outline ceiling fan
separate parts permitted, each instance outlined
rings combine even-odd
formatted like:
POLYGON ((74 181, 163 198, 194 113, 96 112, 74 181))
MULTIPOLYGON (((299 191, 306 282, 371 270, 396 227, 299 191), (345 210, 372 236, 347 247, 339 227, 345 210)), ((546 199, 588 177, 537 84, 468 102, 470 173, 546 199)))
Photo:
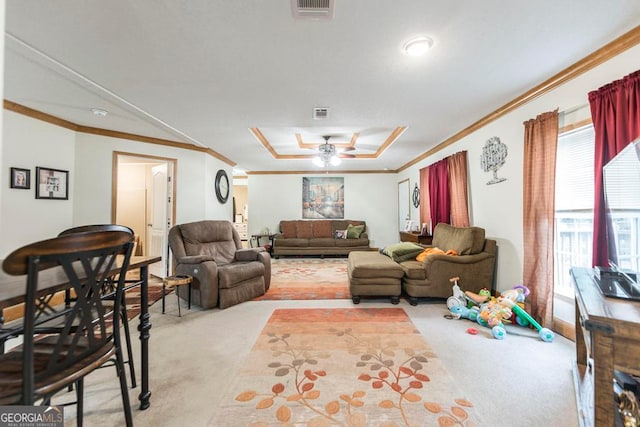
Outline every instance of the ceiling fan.
POLYGON ((346 147, 339 152, 334 145, 329 143, 330 135, 326 135, 322 137, 325 140, 324 144, 319 145, 318 148, 319 154, 312 159, 315 165, 322 167, 327 167, 330 165, 335 166, 339 165, 341 161, 340 158, 355 158, 355 155, 342 152, 354 150, 354 147, 346 147))

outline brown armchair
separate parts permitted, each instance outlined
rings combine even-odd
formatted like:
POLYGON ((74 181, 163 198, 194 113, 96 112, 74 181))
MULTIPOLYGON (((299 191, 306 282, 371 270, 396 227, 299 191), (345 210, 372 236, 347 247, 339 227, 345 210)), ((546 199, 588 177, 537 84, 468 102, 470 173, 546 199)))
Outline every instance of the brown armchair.
MULTIPOLYGON (((192 275, 193 302, 204 308, 211 308, 217 305, 222 309, 264 294, 269 287, 271 276, 271 257, 263 248, 253 248, 243 249, 240 237, 230 221, 205 220, 173 226, 169 232, 169 245, 173 254, 174 274, 192 275)), ((182 298, 187 290, 178 289, 182 298)))
POLYGON ((423 262, 413 260, 401 262, 404 272, 402 286, 409 299, 410 304, 416 305, 418 297, 425 297, 446 298, 452 295, 452 284, 449 280, 453 277, 459 277, 460 286, 466 291, 478 292, 482 288, 494 290, 494 279, 497 250, 496 240, 485 239, 485 229, 477 227, 455 227, 440 222, 435 228, 431 247, 436 247, 446 252, 450 250, 456 251, 459 255, 455 256, 440 254, 429 255, 423 262))

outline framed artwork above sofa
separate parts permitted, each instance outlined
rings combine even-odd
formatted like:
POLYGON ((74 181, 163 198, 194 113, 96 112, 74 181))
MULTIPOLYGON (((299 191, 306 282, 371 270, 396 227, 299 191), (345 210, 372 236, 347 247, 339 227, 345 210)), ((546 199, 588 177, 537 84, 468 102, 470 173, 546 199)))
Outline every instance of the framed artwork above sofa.
POLYGON ((344 177, 303 177, 302 188, 302 219, 344 219, 344 177))

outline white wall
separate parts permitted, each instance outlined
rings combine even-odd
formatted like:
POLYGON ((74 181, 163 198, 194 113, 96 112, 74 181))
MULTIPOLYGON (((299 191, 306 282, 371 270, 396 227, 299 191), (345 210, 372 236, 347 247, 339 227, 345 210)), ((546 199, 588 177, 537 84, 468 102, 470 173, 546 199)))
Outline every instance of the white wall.
MULTIPOLYGON (((631 49, 575 79, 532 101, 520 108, 502 117, 401 173, 398 179, 410 178, 412 183, 419 178, 419 169, 454 153, 464 150, 468 151, 470 191, 470 220, 472 224, 485 228, 487 236, 497 239, 499 245, 498 266, 498 290, 504 290, 522 282, 523 248, 522 223, 523 213, 522 209, 524 121, 534 118, 539 114, 559 108, 560 112, 582 106, 579 115, 589 117, 587 93, 639 69, 640 69, 640 45, 631 49), (498 172, 498 176, 508 178, 503 182, 492 185, 485 185, 491 177, 491 173, 485 173, 480 166, 480 154, 485 143, 491 136, 497 136, 509 147, 505 165, 498 172)), ((469 125, 480 118, 471 117, 469 125)), ((412 218, 416 218, 418 214, 417 209, 412 214, 412 218)))
POLYGON ((27 243, 53 237, 66 228, 79 225, 111 222, 112 182, 112 161, 113 151, 117 151, 177 159, 176 181, 177 189, 175 223, 181 223, 206 219, 232 219, 232 199, 222 206, 216 199, 213 180, 218 169, 224 168, 231 177, 230 166, 204 153, 109 137, 79 133, 35 119, 9 111, 4 111, 4 123, 2 151, 2 172, 0 180, 2 200, 0 215, 3 220, 0 226, 0 259, 4 257, 13 250, 27 243), (51 200, 35 199, 35 166, 66 170, 70 172, 69 200, 51 200), (31 190, 9 189, 9 167, 31 168, 31 190))
POLYGON ((64 229, 72 225, 74 194, 74 177, 75 135, 73 131, 9 111, 4 111, 1 182, 2 192, 0 235, 0 259, 4 257, 13 250, 25 244, 54 236, 64 229), (36 166, 65 170, 70 171, 69 200, 57 200, 35 199, 36 177, 36 166), (30 181, 32 186, 29 190, 9 188, 8 180, 10 167, 31 169, 30 181))
POLYGON ((165 158, 178 159, 175 173, 177 190, 176 199, 176 223, 181 223, 206 219, 230 219, 232 215, 232 206, 230 201, 223 205, 218 202, 215 196, 213 180, 218 169, 225 168, 230 175, 230 168, 222 162, 204 153, 164 146, 102 136, 81 133, 77 135, 76 156, 76 186, 73 221, 74 225, 111 222, 111 194, 112 152, 117 151, 135 154, 160 156, 165 158))
MULTIPOLYGON (((344 177, 345 219, 364 220, 367 224, 367 232, 371 241, 371 246, 379 248, 398 241, 397 216, 397 178, 395 174, 332 174, 331 177, 344 177)), ((267 226, 272 231, 277 231, 280 220, 302 219, 302 177, 319 176, 311 174, 298 175, 248 175, 248 220, 249 234, 258 234, 267 226)))

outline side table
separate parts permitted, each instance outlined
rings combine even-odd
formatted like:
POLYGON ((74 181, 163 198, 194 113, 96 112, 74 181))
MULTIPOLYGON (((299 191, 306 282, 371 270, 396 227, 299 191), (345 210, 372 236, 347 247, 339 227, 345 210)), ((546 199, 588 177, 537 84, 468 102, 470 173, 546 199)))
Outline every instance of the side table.
POLYGON ((433 236, 421 234, 417 232, 408 232, 400 231, 399 235, 401 242, 410 242, 417 243, 425 245, 431 245, 433 236))
MULTIPOLYGON (((273 246, 273 241, 275 234, 252 234, 250 240, 250 247, 254 247, 254 239, 256 247, 260 247, 261 239, 265 238, 269 240, 269 244, 271 249, 273 246)), ((272 249, 268 250, 270 254, 272 253, 272 249)))
MULTIPOLYGON (((191 307, 191 284, 193 280, 192 276, 186 275, 178 275, 174 276, 168 276, 163 279, 162 300, 162 313, 165 314, 165 294, 166 286, 175 287, 184 285, 188 285, 188 309, 192 308, 191 307)), ((175 289, 178 304, 179 316, 181 318, 180 299, 177 288, 175 289)))

